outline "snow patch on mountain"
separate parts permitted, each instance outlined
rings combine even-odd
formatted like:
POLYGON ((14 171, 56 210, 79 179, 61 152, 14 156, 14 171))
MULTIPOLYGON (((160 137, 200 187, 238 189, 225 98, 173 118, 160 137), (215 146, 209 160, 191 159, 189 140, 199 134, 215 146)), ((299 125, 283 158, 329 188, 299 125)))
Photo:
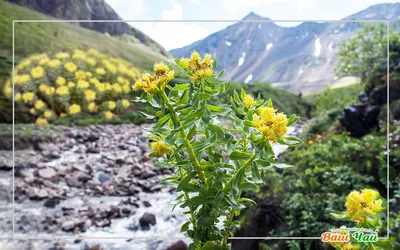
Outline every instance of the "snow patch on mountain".
POLYGON ((317 38, 315 41, 314 47, 315 45, 314 55, 315 57, 319 57, 319 56, 321 52, 321 47, 320 38, 317 38))
POLYGON ((272 43, 268 43, 266 46, 266 50, 270 50, 273 46, 273 44, 272 43))
POLYGON ((251 74, 247 76, 244 82, 247 83, 248 83, 252 80, 253 76, 252 74, 251 74))

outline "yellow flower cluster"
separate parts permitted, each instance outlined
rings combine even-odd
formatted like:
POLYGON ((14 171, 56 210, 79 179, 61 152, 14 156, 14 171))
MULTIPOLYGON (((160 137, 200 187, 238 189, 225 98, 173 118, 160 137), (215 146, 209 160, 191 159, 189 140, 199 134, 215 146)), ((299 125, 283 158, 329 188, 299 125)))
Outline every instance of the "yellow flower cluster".
POLYGON ((154 65, 154 74, 152 75, 146 72, 142 74, 141 79, 137 80, 133 87, 134 91, 142 90, 148 93, 156 93, 164 89, 167 84, 174 78, 175 72, 163 63, 159 63, 154 65))
POLYGON ((152 147, 152 151, 156 153, 161 155, 168 154, 172 149, 173 148, 167 145, 167 144, 160 140, 155 142, 150 143, 151 149, 152 147))
POLYGON ((203 79, 213 76, 213 63, 212 56, 209 54, 205 54, 203 61, 197 51, 193 51, 190 58, 182 58, 181 57, 180 62, 182 66, 185 70, 189 70, 191 72, 191 76, 190 79, 195 82, 195 83, 200 84, 203 79))
POLYGON ((378 199, 379 193, 372 189, 364 189, 360 191, 362 192, 356 191, 352 191, 347 197, 345 205, 347 209, 347 213, 354 221, 359 222, 364 222, 369 215, 374 215, 382 209, 382 199, 378 199))
MULTIPOLYGON (((130 108, 130 99, 132 90, 131 83, 136 81, 140 76, 138 69, 126 61, 118 58, 114 58, 93 49, 87 51, 77 50, 71 52, 61 52, 51 56, 44 54, 33 55, 21 61, 15 68, 14 74, 15 92, 14 100, 25 104, 31 114, 37 118, 36 123, 40 125, 44 125, 61 117, 69 116, 87 112, 101 114, 107 119, 112 119, 116 116, 115 112, 121 113, 130 108)), ((3 92, 8 98, 12 98, 12 79, 8 79, 4 86, 3 92)), ((160 65, 157 69, 157 76, 161 82, 162 77, 160 65)))
POLYGON ((272 142, 276 142, 284 136, 287 131, 287 126, 288 120, 285 114, 281 113, 276 113, 276 110, 271 107, 261 107, 257 110, 259 114, 253 114, 253 123, 258 131, 264 135, 265 139, 272 142))
POLYGON ((254 99, 251 95, 246 95, 243 100, 243 102, 244 106, 248 109, 250 109, 256 105, 256 101, 254 99))

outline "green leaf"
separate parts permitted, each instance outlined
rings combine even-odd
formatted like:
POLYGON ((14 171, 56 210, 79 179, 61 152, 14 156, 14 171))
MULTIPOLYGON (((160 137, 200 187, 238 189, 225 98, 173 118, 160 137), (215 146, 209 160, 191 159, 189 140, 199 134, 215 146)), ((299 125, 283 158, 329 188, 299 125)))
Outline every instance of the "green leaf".
POLYGON ((241 225, 240 226, 240 221, 236 220, 235 219, 232 223, 232 225, 239 229, 240 229, 241 225))
POLYGON ((245 171, 242 167, 236 174, 234 177, 232 184, 232 188, 237 192, 241 191, 240 190, 240 185, 243 179, 245 174, 245 171))
POLYGON ((188 83, 184 84, 180 84, 175 86, 172 90, 172 91, 179 92, 177 91, 182 91, 188 89, 188 87, 191 85, 188 83))
POLYGON ((273 107, 273 103, 271 99, 269 99, 267 105, 268 107, 272 108, 273 107))
POLYGON ((196 172, 194 171, 189 174, 183 179, 181 181, 176 189, 177 193, 179 191, 181 191, 186 187, 188 186, 189 182, 196 174, 196 172))
POLYGON ((155 117, 158 117, 162 115, 164 113, 162 111, 158 111, 155 113, 155 117))
POLYGON ((216 133, 218 133, 216 134, 220 137, 224 137, 225 136, 225 132, 224 131, 221 127, 210 123, 211 124, 207 124, 208 128, 216 133))
POLYGON ((251 121, 245 120, 244 122, 244 126, 245 125, 249 127, 255 127, 253 122, 251 121))
POLYGON ((294 124, 300 119, 299 117, 295 115, 291 115, 288 120, 288 122, 287 126, 290 126, 294 124))
POLYGON ((336 211, 338 212, 329 213, 329 217, 330 217, 336 220, 345 220, 349 219, 349 217, 346 212, 336 211))
POLYGON ((218 62, 216 58, 214 58, 213 63, 213 69, 215 70, 217 68, 218 62))
POLYGON ((178 185, 179 181, 178 182, 179 178, 178 176, 171 176, 169 177, 168 177, 164 179, 163 178, 160 182, 160 184, 169 185, 178 185))
POLYGON ((200 93, 199 95, 202 100, 210 100, 211 99, 211 95, 206 93, 200 93))
POLYGON ((168 114, 166 115, 159 119, 159 121, 154 125, 157 127, 162 127, 168 122, 170 118, 170 114, 168 114))
POLYGON ((203 196, 196 196, 192 197, 189 201, 194 204, 196 205, 200 205, 207 204, 211 203, 212 201, 207 199, 207 197, 203 196))
POLYGON ((252 177, 254 182, 254 183, 259 184, 263 183, 263 182, 260 176, 260 172, 259 170, 256 162, 253 162, 251 166, 252 177))
POLYGON ((302 140, 296 137, 291 136, 287 136, 285 137, 281 140, 279 140, 279 142, 286 145, 296 147, 294 146, 298 146, 304 143, 302 140))
POLYGON ((271 165, 278 168, 282 169, 294 167, 293 165, 289 165, 282 163, 272 163, 271 165))
POLYGON ((196 154, 196 152, 201 152, 210 147, 215 146, 213 145, 217 142, 217 138, 216 134, 213 134, 212 136, 196 145, 195 144, 193 148, 196 154))
POLYGON ((230 114, 231 110, 227 105, 216 106, 207 104, 208 111, 209 110, 211 111, 213 115, 220 115, 225 116, 230 114))
POLYGON ((241 101, 235 89, 234 91, 234 99, 236 103, 240 104, 241 102, 241 101))
POLYGON ((194 112, 186 116, 185 120, 186 121, 182 124, 185 125, 191 124, 195 122, 205 114, 206 110, 206 106, 204 106, 194 112))
POLYGON ((244 198, 240 198, 239 201, 241 202, 245 202, 254 203, 252 204, 256 205, 258 204, 254 201, 248 198, 242 197, 244 198))
POLYGON ((193 125, 188 134, 187 135, 187 139, 190 140, 191 140, 196 133, 197 133, 196 126, 197 125, 193 125))
POLYGON ((189 98, 189 91, 186 89, 181 96, 181 98, 179 100, 179 104, 183 104, 187 103, 187 102, 189 98))
POLYGON ((158 162, 153 164, 154 167, 159 168, 167 168, 171 167, 169 163, 164 161, 162 162, 158 162))
POLYGON ((238 151, 234 151, 229 155, 231 156, 229 156, 231 160, 245 160, 249 159, 252 155, 252 154, 244 152, 238 151))
POLYGON ((241 90, 241 98, 243 101, 246 95, 246 93, 244 89, 242 87, 241 90))
POLYGON ((190 223, 190 221, 189 221, 185 223, 181 226, 180 232, 186 232, 188 230, 190 223))
POLYGON ((225 69, 224 69, 218 74, 217 78, 219 78, 223 76, 225 71, 225 69))
POLYGON ((141 111, 138 112, 147 119, 153 119, 156 117, 153 115, 147 114, 141 111))

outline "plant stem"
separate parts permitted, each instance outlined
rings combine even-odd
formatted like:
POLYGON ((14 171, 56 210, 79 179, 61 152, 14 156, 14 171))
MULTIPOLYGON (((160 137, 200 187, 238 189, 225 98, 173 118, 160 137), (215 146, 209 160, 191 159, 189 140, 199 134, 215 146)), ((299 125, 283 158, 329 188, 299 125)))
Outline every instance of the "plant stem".
POLYGON ((235 212, 233 208, 232 208, 228 218, 227 219, 227 225, 225 229, 223 241, 223 246, 226 246, 227 244, 228 239, 229 237, 230 229, 230 225, 233 219, 234 214, 235 212))
MULTIPOLYGON (((191 214, 191 221, 193 226, 193 230, 195 230, 196 226, 196 220, 194 216, 194 212, 190 206, 189 205, 189 209, 191 214)), ((182 169, 183 168, 179 167, 179 170, 181 178, 182 180, 184 177, 184 173, 183 175, 182 169)), ((189 196, 187 192, 183 191, 184 195, 186 200, 189 201, 189 196)))
POLYGON ((177 127, 179 127, 181 137, 184 139, 185 144, 186 148, 196 170, 200 180, 202 181, 206 189, 208 188, 207 186, 207 182, 203 171, 196 157, 189 141, 187 138, 187 135, 184 128, 182 126, 172 105, 168 103, 168 98, 164 91, 161 91, 161 96, 164 100, 173 118, 174 123, 176 123, 177 127))

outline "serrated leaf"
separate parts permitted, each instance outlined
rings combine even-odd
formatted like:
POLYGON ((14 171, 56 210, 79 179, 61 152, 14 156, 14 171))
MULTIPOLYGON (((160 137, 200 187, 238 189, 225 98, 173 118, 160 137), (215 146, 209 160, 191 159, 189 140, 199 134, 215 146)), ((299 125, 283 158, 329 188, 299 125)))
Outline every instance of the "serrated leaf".
POLYGON ((259 184, 263 183, 263 182, 260 176, 260 172, 258 168, 258 166, 256 162, 253 162, 251 166, 252 177, 254 182, 254 183, 259 184))
POLYGON ((170 114, 168 114, 166 115, 159 119, 159 121, 154 125, 157 127, 162 127, 168 122, 170 118, 170 114))
POLYGON ((238 151, 233 151, 229 156, 231 160, 245 160, 249 159, 252 155, 252 154, 244 152, 238 151))
POLYGON ((175 87, 171 90, 175 92, 182 91, 188 89, 188 87, 191 85, 188 83, 184 84, 180 84, 175 86, 175 87))
POLYGON ((153 119, 156 117, 153 115, 147 114, 141 111, 138 112, 147 119, 153 119))
POLYGON ((297 116, 293 114, 293 115, 290 116, 288 120, 287 126, 290 126, 296 123, 300 118, 297 116))
POLYGON ((190 223, 190 221, 189 221, 185 223, 181 226, 180 232, 182 232, 182 233, 187 231, 189 227, 190 223))

